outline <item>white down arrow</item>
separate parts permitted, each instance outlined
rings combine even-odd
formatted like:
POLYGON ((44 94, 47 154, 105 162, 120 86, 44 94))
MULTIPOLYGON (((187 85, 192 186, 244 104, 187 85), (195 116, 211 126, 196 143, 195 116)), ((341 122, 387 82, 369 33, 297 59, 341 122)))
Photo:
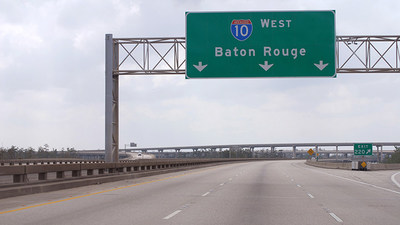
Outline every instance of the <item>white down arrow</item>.
POLYGON ((193 65, 200 73, 206 66, 207 68, 207 64, 205 65, 203 65, 201 61, 200 61, 198 65, 193 65))
POLYGON ((329 63, 323 64, 323 61, 321 60, 320 59, 319 64, 314 63, 314 64, 318 69, 322 71, 328 64, 329 63))
POLYGON ((265 61, 264 64, 259 64, 259 66, 260 66, 266 71, 267 71, 275 64, 269 64, 268 66, 268 61, 265 61))

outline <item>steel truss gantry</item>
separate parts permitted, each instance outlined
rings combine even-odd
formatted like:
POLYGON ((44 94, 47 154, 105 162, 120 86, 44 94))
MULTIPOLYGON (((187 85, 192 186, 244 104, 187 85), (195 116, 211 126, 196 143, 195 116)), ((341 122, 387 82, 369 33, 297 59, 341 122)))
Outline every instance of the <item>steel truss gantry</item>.
MULTIPOLYGON (((119 123, 118 118, 119 90, 119 75, 176 75, 185 74, 186 68, 186 41, 184 37, 142 38, 113 38, 112 34, 106 34, 106 98, 105 140, 106 162, 118 162, 119 123)), ((400 36, 336 36, 336 73, 400 73, 400 36)))
MULTIPOLYGON (((186 41, 184 37, 166 37, 162 38, 113 38, 114 46, 119 49, 119 59, 117 67, 113 71, 113 75, 160 75, 185 74, 186 60, 186 41)), ((336 36, 336 69, 337 73, 400 73, 400 36, 336 36)))
POLYGON ((400 73, 400 36, 336 36, 336 69, 337 73, 400 73))
POLYGON ((117 68, 113 72, 114 75, 144 75, 148 74, 157 75, 180 74, 185 74, 186 51, 185 38, 181 37, 172 37, 170 38, 136 38, 114 39, 114 43, 120 50, 120 60, 117 68))

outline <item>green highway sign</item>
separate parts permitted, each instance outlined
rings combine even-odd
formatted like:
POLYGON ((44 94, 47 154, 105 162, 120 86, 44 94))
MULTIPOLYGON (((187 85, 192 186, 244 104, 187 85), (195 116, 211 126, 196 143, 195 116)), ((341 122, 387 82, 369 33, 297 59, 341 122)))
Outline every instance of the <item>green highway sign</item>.
POLYGON ((335 52, 336 37, 335 30, 335 11, 291 11, 283 12, 272 11, 268 12, 186 12, 186 78, 236 78, 259 77, 336 77, 335 52))
POLYGON ((368 143, 358 143, 354 144, 354 155, 372 155, 373 145, 368 143))

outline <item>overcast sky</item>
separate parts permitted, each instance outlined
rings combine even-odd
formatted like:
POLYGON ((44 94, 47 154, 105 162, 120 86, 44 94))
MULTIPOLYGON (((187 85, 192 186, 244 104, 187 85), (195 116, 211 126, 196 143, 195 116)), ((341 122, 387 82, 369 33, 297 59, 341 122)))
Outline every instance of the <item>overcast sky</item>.
MULTIPOLYGON (((72 147, 79 149, 104 149, 105 49, 105 34, 110 33, 115 37, 185 37, 185 11, 191 11, 336 10, 336 35, 400 35, 400 0, 379 1, 325 0, 273 0, 159 0, 128 1, 84 0, 50 0, 46 1, 0 0, 0 146, 36 147, 48 144, 51 148, 72 147)), ((120 77, 120 148, 131 142, 136 142, 140 147, 191 145, 307 142, 349 142, 400 141, 400 74, 338 74, 338 78, 289 78, 194 80, 185 80, 184 75, 174 76, 120 77)))

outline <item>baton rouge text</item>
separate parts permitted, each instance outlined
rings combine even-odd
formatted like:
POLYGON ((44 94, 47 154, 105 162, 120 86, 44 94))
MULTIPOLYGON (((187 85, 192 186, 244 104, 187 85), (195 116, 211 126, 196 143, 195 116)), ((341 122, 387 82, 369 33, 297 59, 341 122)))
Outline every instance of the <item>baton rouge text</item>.
MULTIPOLYGON (((306 49, 304 48, 273 48, 268 46, 264 46, 263 49, 263 56, 266 57, 277 56, 291 57, 294 59, 298 58, 300 56, 305 56, 306 54, 306 49)), ((235 46, 232 50, 227 48, 225 49, 221 47, 215 47, 215 57, 251 57, 256 56, 256 50, 254 49, 239 49, 235 46)))

